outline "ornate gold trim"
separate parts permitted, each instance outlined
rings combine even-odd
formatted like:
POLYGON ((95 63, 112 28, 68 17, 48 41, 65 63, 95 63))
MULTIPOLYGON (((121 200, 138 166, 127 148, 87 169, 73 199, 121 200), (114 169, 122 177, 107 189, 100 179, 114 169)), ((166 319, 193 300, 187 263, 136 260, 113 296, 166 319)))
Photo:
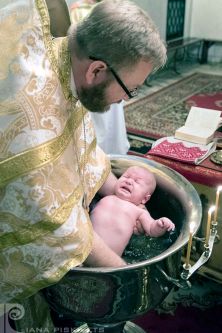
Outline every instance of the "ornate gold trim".
POLYGON ((30 171, 37 169, 59 158, 59 157, 65 149, 72 138, 73 132, 80 124, 82 120, 82 114, 77 112, 76 110, 72 110, 71 117, 67 121, 65 128, 62 134, 54 139, 47 142, 34 148, 29 149, 25 151, 0 162, 0 186, 4 185, 11 180, 22 175, 26 174, 30 171))
MULTIPOLYGON (((0 237, 0 250, 7 247, 16 246, 29 243, 38 238, 42 237, 48 233, 55 230, 66 221, 70 214, 72 209, 76 203, 80 200, 82 193, 82 187, 80 184, 73 192, 73 193, 55 213, 51 216, 46 219, 48 220, 40 221, 31 225, 26 223, 24 226, 25 221, 22 221, 22 227, 20 223, 20 228, 15 231, 6 233, 0 237), (19 236, 17 235, 19 231, 19 236)), ((101 186, 105 180, 109 172, 108 167, 101 177, 100 181, 97 183, 95 188, 93 188, 93 191, 90 191, 89 197, 91 201, 95 194, 101 186)), ((81 163, 81 167, 83 167, 83 161, 89 160, 90 153, 95 149, 96 145, 96 139, 94 139, 89 146, 85 154, 82 158, 81 163)), ((10 219, 17 219, 11 213, 10 215, 10 219)))
MULTIPOLYGON (((100 179, 96 184, 96 185, 92 190, 88 192, 88 202, 90 202, 103 184, 108 176, 111 170, 111 167, 109 162, 108 161, 108 157, 106 157, 106 162, 105 160, 104 165, 107 164, 107 166, 104 170, 102 176, 101 174, 100 179), (109 163, 109 168, 108 166, 109 163)), ((97 143, 96 138, 91 142, 87 150, 85 159, 83 157, 83 161, 81 159, 80 164, 83 169, 84 162, 83 164, 84 159, 86 161, 90 160, 90 155, 92 151, 96 148, 97 143)))
POLYGON ((87 149, 84 155, 81 156, 81 159, 79 163, 79 168, 81 169, 85 168, 86 164, 87 162, 88 164, 90 154, 92 151, 92 150, 96 148, 96 144, 97 144, 96 138, 94 138, 92 142, 91 142, 87 148, 87 149))
POLYGON ((68 47, 68 37, 64 37, 54 38, 51 36, 50 27, 50 20, 47 7, 42 0, 36 0, 36 4, 40 17, 42 25, 43 37, 45 47, 53 69, 57 75, 62 86, 63 92, 66 99, 70 99, 76 101, 75 97, 73 96, 70 88, 71 68, 71 58, 70 53, 68 47))
POLYGON ((73 192, 73 193, 55 213, 51 216, 47 218, 47 220, 40 221, 34 224, 27 224, 18 228, 15 232, 10 232, 6 233, 0 237, 0 250, 4 249, 4 248, 22 245, 30 243, 36 239, 44 236, 50 232, 52 232, 64 223, 70 215, 73 208, 76 203, 80 200, 82 193, 80 184, 73 192), (19 231, 19 236, 17 235, 19 231))
MULTIPOLYGON (((66 221, 69 216, 74 205, 80 200, 82 193, 82 187, 80 184, 73 192, 73 193, 65 202, 53 215, 46 219, 48 220, 40 221, 32 225, 23 225, 13 232, 6 233, 0 237, 0 250, 8 247, 22 245, 27 244, 38 238, 39 238, 55 230, 66 221), (20 236, 18 237, 18 231, 20 236)), ((91 201, 94 196, 101 186, 107 177, 110 171, 107 167, 101 176, 99 181, 93 189, 93 191, 88 192, 89 201, 91 201)), ((90 160, 89 154, 95 149, 96 145, 96 139, 94 139, 89 146, 87 150, 86 154, 82 159, 80 163, 82 169, 84 161, 90 160)), ((17 219, 11 213, 11 219, 17 219)))
MULTIPOLYGON (((88 191, 88 202, 90 202, 103 184, 108 176, 111 170, 111 167, 109 162, 108 161, 108 157, 106 157, 106 161, 103 165, 107 164, 107 166, 104 171, 100 178, 100 179, 96 184, 96 185, 93 189, 93 191, 89 191, 89 188, 88 191), (109 168, 108 166, 109 163, 109 168)), ((96 149, 97 141, 95 137, 94 139, 90 144, 88 147, 86 152, 85 153, 85 157, 84 155, 82 156, 80 162, 79 160, 79 165, 80 169, 84 169, 85 167, 86 162, 90 161, 90 154, 96 149)))
POLYGON ((91 202, 93 198, 98 191, 104 183, 108 176, 111 170, 111 167, 107 167, 103 173, 100 178, 100 181, 98 182, 97 183, 93 190, 95 190, 89 194, 89 201, 91 202))
POLYGON ((64 94, 66 99, 72 99, 73 103, 76 100, 72 93, 70 85, 71 75, 71 56, 68 47, 68 37, 63 37, 59 46, 59 54, 58 58, 59 68, 59 76, 60 82, 62 85, 64 94))
POLYGON ((47 52, 53 68, 55 72, 59 75, 58 64, 58 62, 55 56, 53 49, 52 37, 50 31, 50 20, 48 12, 48 9, 46 4, 45 1, 39 0, 35 0, 37 9, 39 13, 42 26, 43 36, 45 47, 46 45, 47 52))
POLYGON ((84 251, 82 251, 73 258, 71 259, 69 258, 67 263, 57 269, 57 271, 51 276, 46 279, 32 283, 31 288, 29 285, 26 290, 22 292, 19 296, 12 299, 11 302, 17 302, 34 294, 38 291, 52 284, 57 282, 71 269, 75 267, 81 263, 85 261, 85 260, 88 256, 90 252, 92 247, 91 243, 84 248, 84 251))

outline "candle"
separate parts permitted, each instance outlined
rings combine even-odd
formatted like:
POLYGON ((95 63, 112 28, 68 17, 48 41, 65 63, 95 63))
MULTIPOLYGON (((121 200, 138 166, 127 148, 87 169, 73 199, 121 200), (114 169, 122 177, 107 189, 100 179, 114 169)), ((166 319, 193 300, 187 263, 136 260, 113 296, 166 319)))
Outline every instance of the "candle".
POLYGON ((216 196, 215 205, 214 218, 214 222, 217 222, 217 216, 218 212, 219 200, 220 193, 222 190, 222 186, 219 186, 217 189, 216 196))
POLYGON ((207 223, 206 234, 205 245, 208 246, 209 244, 210 229, 211 225, 211 216, 213 212, 214 210, 215 212, 215 206, 211 206, 209 210, 208 211, 208 218, 207 223))
POLYGON ((189 239, 188 243, 187 252, 185 264, 185 268, 189 268, 189 264, 191 251, 192 239, 194 230, 195 224, 194 222, 191 222, 190 227, 189 239))

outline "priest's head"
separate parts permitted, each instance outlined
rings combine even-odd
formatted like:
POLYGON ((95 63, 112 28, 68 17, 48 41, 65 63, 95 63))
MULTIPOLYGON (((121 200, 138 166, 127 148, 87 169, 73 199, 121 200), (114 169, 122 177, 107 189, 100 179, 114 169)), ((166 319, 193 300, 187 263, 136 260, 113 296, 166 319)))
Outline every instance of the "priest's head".
POLYGON ((161 39, 158 31, 148 14, 131 1, 125 0, 103 0, 95 6, 86 18, 76 25, 71 25, 69 32, 69 47, 71 55, 73 76, 78 97, 84 106, 91 111, 98 112, 102 112, 109 109, 110 104, 136 97, 138 88, 142 85, 150 73, 163 66, 166 60, 166 49, 164 43, 161 39))

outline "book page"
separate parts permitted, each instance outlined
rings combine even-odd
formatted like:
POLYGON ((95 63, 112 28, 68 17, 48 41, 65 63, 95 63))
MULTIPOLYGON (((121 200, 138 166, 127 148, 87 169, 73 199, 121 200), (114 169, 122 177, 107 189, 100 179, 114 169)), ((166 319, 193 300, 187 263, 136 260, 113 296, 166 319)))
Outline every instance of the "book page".
POLYGON ((220 120, 221 111, 217 111, 210 109, 201 108, 197 107, 191 107, 190 111, 186 120, 185 125, 187 127, 193 128, 197 130, 199 132, 200 127, 201 128, 205 128, 211 129, 211 131, 215 132, 218 127, 220 120))
POLYGON ((188 136, 192 136, 194 138, 199 137, 203 138, 207 138, 211 136, 214 132, 210 129, 199 127, 196 128, 185 126, 182 127, 176 130, 175 137, 178 137, 181 134, 185 139, 187 135, 188 136), (177 135, 178 133, 178 136, 177 135))

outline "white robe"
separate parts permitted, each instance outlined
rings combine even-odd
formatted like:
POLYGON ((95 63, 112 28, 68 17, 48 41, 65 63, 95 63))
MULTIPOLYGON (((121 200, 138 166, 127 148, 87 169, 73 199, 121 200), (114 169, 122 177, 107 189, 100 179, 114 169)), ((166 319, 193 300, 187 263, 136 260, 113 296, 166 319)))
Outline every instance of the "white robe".
POLYGON ((109 110, 104 113, 91 113, 92 120, 95 128, 98 145, 102 148, 105 153, 110 154, 127 154, 130 145, 129 144, 127 137, 125 123, 124 111, 123 107, 124 101, 120 103, 116 103, 111 105, 109 110))

